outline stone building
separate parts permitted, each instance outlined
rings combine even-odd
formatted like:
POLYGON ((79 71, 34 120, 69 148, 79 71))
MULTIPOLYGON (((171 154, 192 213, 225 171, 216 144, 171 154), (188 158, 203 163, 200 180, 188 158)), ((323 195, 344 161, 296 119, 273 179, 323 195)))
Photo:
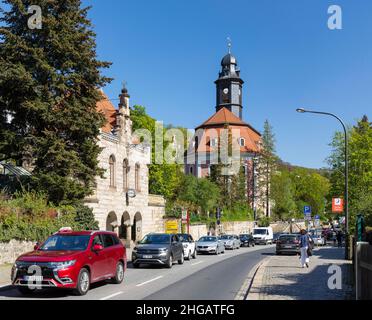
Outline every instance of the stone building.
POLYGON ((117 110, 102 90, 103 99, 97 103, 97 110, 105 115, 106 122, 101 131, 98 142, 102 150, 98 158, 100 167, 105 170, 104 177, 97 177, 94 194, 86 199, 86 204, 92 208, 96 219, 99 223, 100 229, 117 232, 120 238, 125 239, 128 245, 141 238, 148 232, 162 232, 164 228, 163 217, 165 213, 165 201, 163 197, 149 194, 149 185, 148 168, 151 153, 150 146, 140 143, 132 135, 132 123, 130 116, 129 96, 127 91, 124 87, 119 97, 119 105, 117 110))

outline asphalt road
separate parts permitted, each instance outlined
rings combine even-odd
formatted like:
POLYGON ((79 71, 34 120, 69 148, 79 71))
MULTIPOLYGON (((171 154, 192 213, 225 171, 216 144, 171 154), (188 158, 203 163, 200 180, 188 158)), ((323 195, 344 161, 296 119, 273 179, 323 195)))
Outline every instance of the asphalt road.
POLYGON ((144 266, 138 269, 132 268, 130 262, 122 284, 117 285, 104 282, 93 284, 87 295, 81 297, 72 295, 70 291, 50 289, 40 291, 29 296, 22 296, 16 288, 10 287, 0 288, 0 300, 7 299, 31 299, 104 300, 152 300, 156 299, 167 300, 202 300, 207 299, 224 300, 233 299, 239 290, 252 267, 268 255, 274 254, 276 248, 272 245, 258 246, 226 252, 217 256, 213 255, 198 255, 196 259, 186 261, 182 266, 175 263, 171 269, 162 268, 157 266, 144 266))

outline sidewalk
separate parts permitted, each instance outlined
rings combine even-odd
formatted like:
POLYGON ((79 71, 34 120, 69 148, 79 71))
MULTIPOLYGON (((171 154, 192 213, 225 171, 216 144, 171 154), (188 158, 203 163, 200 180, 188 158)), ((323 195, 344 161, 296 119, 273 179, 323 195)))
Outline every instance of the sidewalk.
POLYGON ((352 280, 352 262, 344 260, 344 248, 325 247, 314 250, 313 255, 310 259, 310 268, 301 268, 298 256, 279 256, 273 255, 266 259, 257 272, 246 300, 344 300, 353 299, 352 280), (331 290, 328 286, 328 279, 332 276, 333 272, 328 275, 328 269, 330 265, 337 265, 341 267, 342 275, 342 289, 337 289, 331 290))

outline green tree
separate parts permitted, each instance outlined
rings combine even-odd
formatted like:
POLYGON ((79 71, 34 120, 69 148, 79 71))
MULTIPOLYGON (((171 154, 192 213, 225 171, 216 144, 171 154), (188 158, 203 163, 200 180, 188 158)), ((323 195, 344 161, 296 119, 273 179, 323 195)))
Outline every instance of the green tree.
POLYGON ((297 209, 294 197, 294 186, 291 179, 288 171, 282 171, 278 172, 272 176, 271 185, 271 196, 274 203, 273 213, 276 218, 280 220, 286 220, 290 218, 294 218, 296 214, 296 209, 297 209))
MULTIPOLYGON (((151 135, 151 156, 152 162, 149 166, 149 192, 153 194, 163 195, 167 201, 175 201, 176 191, 181 181, 183 170, 183 166, 176 163, 166 163, 158 164, 154 163, 155 155, 155 132, 156 120, 147 114, 144 106, 134 105, 131 111, 131 118, 133 125, 133 132, 139 129, 147 129, 151 135)), ((164 141, 164 149, 167 147, 169 142, 164 141)), ((166 129, 164 129, 163 132, 164 134, 166 129)))
POLYGON ((32 2, 23 0, 2 0, 8 11, 2 10, 0 18, 0 60, 0 152, 3 160, 14 159, 19 165, 25 157, 33 159, 34 163, 32 182, 34 189, 46 192, 50 201, 57 203, 82 199, 91 193, 95 177, 102 173, 97 160, 100 149, 97 144, 97 139, 104 117, 96 111, 96 103, 101 97, 97 89, 111 80, 100 74, 100 69, 108 67, 110 63, 99 61, 96 56, 95 34, 92 30, 91 23, 87 17, 89 8, 81 8, 81 0, 50 1, 46 0, 33 0, 32 5, 39 5, 42 10, 42 29, 30 29, 27 22, 30 17, 26 9, 32 2))
MULTIPOLYGON (((348 130, 349 142, 348 146, 349 166, 349 207, 350 217, 349 225, 352 231, 355 223, 356 214, 360 213, 364 214, 367 225, 372 226, 372 160, 372 127, 367 116, 363 116, 361 120, 353 127, 348 130)), ((341 133, 336 132, 331 144, 333 148, 331 156, 327 160, 332 171, 331 176, 331 186, 330 197, 343 195, 344 185, 344 180, 343 137, 341 133)))
POLYGON ((273 130, 273 128, 267 119, 264 123, 264 130, 262 136, 262 147, 261 152, 259 156, 258 175, 258 189, 261 194, 261 198, 264 199, 266 211, 265 213, 268 218, 269 215, 270 207, 271 189, 270 191, 272 174, 276 171, 275 165, 277 160, 275 145, 275 136, 273 130))

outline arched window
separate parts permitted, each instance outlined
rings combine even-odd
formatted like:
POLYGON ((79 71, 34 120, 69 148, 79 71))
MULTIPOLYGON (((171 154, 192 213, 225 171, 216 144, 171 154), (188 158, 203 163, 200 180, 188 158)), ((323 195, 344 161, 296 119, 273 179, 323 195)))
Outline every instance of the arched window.
POLYGON ((129 164, 128 159, 124 159, 123 164, 123 190, 126 191, 128 190, 128 180, 129 164))
POLYGON ((115 169, 116 171, 115 164, 116 163, 115 156, 113 155, 111 155, 109 159, 109 165, 110 183, 110 187, 114 187, 116 186, 115 175, 115 169))
POLYGON ((140 165, 137 163, 135 166, 135 189, 138 191, 140 191, 140 165))

